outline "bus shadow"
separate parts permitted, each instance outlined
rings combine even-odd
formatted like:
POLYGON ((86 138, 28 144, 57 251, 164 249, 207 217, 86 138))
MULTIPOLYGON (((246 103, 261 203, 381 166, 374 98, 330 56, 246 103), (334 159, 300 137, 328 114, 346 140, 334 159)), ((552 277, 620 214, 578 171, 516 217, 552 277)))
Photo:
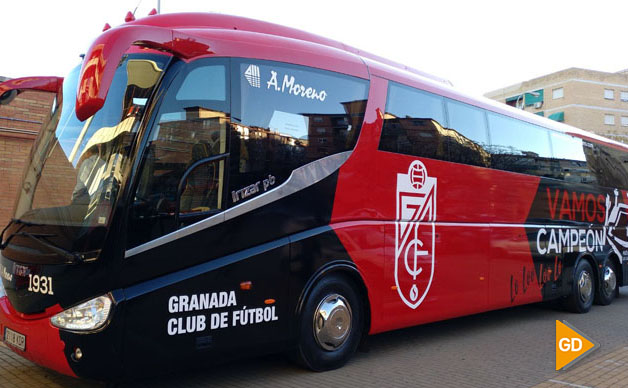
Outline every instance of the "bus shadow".
MULTIPOLYGON (((483 332, 490 332, 498 328, 514 324, 523 325, 529 322, 541 319, 547 321, 547 312, 556 312, 556 308, 549 304, 540 303, 473 315, 382 333, 369 337, 365 349, 357 353, 347 367, 389 354, 393 355, 398 351, 410 348, 418 348, 463 336, 473 336, 483 332)), ((314 380, 317 374, 297 366, 284 355, 271 355, 269 356, 235 361, 220 365, 163 376, 123 384, 122 387, 169 387, 174 385, 187 386, 199 386, 210 384, 214 386, 248 386, 265 381, 274 380, 281 375, 281 381, 293 387, 298 380, 314 380)))
MULTIPOLYGON (((437 348, 447 349, 447 345, 465 338, 476 337, 481 339, 499 332, 505 335, 518 330, 529 330, 528 327, 536 322, 547 323, 548 319, 563 319, 571 314, 550 303, 537 303, 461 317, 392 331, 370 336, 366 347, 356 354, 345 368, 360 368, 376 359, 384 359, 394 358, 396 353, 412 351, 430 346, 437 348)), ((145 378, 115 385, 122 388, 141 387, 203 386, 242 386, 262 385, 273 386, 275 382, 290 386, 312 383, 316 384, 318 373, 311 372, 296 365, 286 355, 278 354, 263 357, 251 358, 215 365, 207 366, 165 374, 156 373, 154 377, 145 378)), ((82 387, 104 387, 104 384, 82 380, 84 385, 73 379, 69 379, 73 384, 64 385, 61 378, 54 379, 63 386, 82 387)), ((628 287, 622 287, 621 296, 616 302, 626 304, 628 296, 628 287)), ((328 373, 344 373, 336 370, 328 373)))

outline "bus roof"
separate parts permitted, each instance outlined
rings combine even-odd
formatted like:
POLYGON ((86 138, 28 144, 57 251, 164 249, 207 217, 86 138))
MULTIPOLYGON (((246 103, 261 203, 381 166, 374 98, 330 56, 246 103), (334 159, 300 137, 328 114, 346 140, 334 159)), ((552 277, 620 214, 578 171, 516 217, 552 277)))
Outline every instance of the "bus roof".
POLYGON ((360 57, 366 65, 370 74, 412 86, 451 98, 485 109, 557 131, 570 134, 587 140, 607 145, 628 152, 628 145, 600 136, 596 134, 523 111, 514 108, 482 96, 472 96, 454 89, 448 80, 415 69, 327 38, 296 29, 262 21, 236 16, 213 13, 174 13, 148 16, 127 23, 114 29, 127 26, 144 26, 157 27, 173 31, 183 32, 187 36, 197 36, 201 38, 210 38, 215 35, 212 31, 239 34, 239 41, 247 41, 254 35, 288 39, 295 45, 306 43, 305 51, 312 51, 317 45, 343 51, 350 56, 360 57))
POLYGON ((176 13, 155 15, 143 18, 127 23, 127 25, 137 24, 178 29, 208 28, 246 31, 278 36, 314 43, 338 49, 394 67, 442 83, 451 85, 450 81, 387 59, 358 49, 334 40, 293 28, 271 23, 243 17, 213 13, 176 13))

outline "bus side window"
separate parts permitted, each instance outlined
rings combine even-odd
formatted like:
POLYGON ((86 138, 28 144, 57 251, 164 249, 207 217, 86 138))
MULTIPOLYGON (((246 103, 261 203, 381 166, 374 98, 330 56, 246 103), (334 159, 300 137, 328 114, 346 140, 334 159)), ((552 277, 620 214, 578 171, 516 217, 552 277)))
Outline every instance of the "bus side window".
POLYGON ((446 120, 442 97, 389 81, 389 88, 382 132, 379 146, 380 150, 422 157, 446 160, 448 152, 446 148, 445 135, 446 120))
POLYGON ((459 163, 484 167, 490 167, 490 155, 486 149, 489 143, 487 126, 484 110, 431 93, 390 81, 384 123, 379 146, 380 150, 459 163))
POLYGON ((550 137, 552 145, 554 167, 556 171, 553 178, 573 183, 596 184, 597 181, 585 154, 585 143, 582 139, 566 134, 550 131, 550 137))
POLYGON ((141 171, 130 222, 129 247, 135 246, 166 234, 178 228, 212 215, 224 209, 225 160, 228 154, 229 103, 228 76, 228 59, 202 59, 186 65, 181 65, 181 71, 173 80, 165 94, 158 112, 156 121, 150 133, 141 171))
POLYGON ((625 152, 616 149, 608 146, 584 141, 584 152, 589 166, 596 179, 598 185, 613 188, 628 189, 628 157, 625 152))
POLYGON ((556 173, 553 164, 548 130, 544 128, 528 123, 495 113, 489 112, 488 117, 489 129, 491 144, 489 149, 491 154, 491 167, 495 169, 552 178, 556 173))
POLYGON ((328 156, 353 149, 357 143, 364 115, 368 92, 368 81, 332 72, 306 67, 277 62, 244 59, 240 60, 233 59, 232 66, 233 121, 231 127, 230 141, 229 190, 227 197, 231 206, 237 205, 275 188, 285 182, 296 168, 328 156))
POLYGON ((484 111, 476 107, 446 98, 446 103, 449 126, 447 141, 449 157, 448 161, 484 167, 490 167, 490 155, 487 150, 489 144, 487 123, 484 111))

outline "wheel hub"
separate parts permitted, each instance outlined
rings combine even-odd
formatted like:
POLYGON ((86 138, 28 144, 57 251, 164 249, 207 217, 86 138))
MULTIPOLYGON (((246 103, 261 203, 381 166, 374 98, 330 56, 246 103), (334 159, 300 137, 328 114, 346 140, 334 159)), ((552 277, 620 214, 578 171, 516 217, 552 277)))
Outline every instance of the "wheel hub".
POLYGON ((605 294, 609 296, 613 294, 615 292, 616 286, 616 277, 615 273, 611 267, 607 266, 606 265, 604 269, 603 280, 603 286, 605 294))
POLYGON ((583 271, 580 276, 578 282, 578 287, 581 301, 586 303, 590 299, 592 295, 593 288, 591 275, 587 271, 583 271))
POLYGON ((315 311, 313 323, 314 336, 319 346, 328 351, 332 351, 340 347, 347 339, 351 330, 352 313, 348 301, 342 296, 338 294, 332 294, 324 298, 320 303, 315 311))

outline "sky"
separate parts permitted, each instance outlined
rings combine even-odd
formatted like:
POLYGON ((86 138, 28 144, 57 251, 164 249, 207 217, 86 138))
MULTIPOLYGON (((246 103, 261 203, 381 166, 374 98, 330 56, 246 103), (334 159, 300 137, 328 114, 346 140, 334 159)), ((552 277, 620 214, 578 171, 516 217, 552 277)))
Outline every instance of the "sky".
MULTIPOLYGON (((313 1, 233 0, 223 1, 161 0, 161 12, 215 12, 242 16, 285 25, 327 37, 449 80, 460 90, 474 95, 478 95, 570 67, 578 67, 609 72, 614 72, 628 68, 627 30, 628 22, 628 1, 602 0, 595 1, 531 0, 524 1, 500 0, 457 1, 451 0, 407 0, 363 1, 317 0, 313 1)), ((79 56, 101 32, 106 22, 115 27, 123 23, 126 12, 136 10, 136 18, 144 17, 152 8, 156 8, 158 0, 61 0, 57 1, 5 0, 0 5, 0 76, 17 77, 36 75, 64 75, 80 61, 79 56)))

